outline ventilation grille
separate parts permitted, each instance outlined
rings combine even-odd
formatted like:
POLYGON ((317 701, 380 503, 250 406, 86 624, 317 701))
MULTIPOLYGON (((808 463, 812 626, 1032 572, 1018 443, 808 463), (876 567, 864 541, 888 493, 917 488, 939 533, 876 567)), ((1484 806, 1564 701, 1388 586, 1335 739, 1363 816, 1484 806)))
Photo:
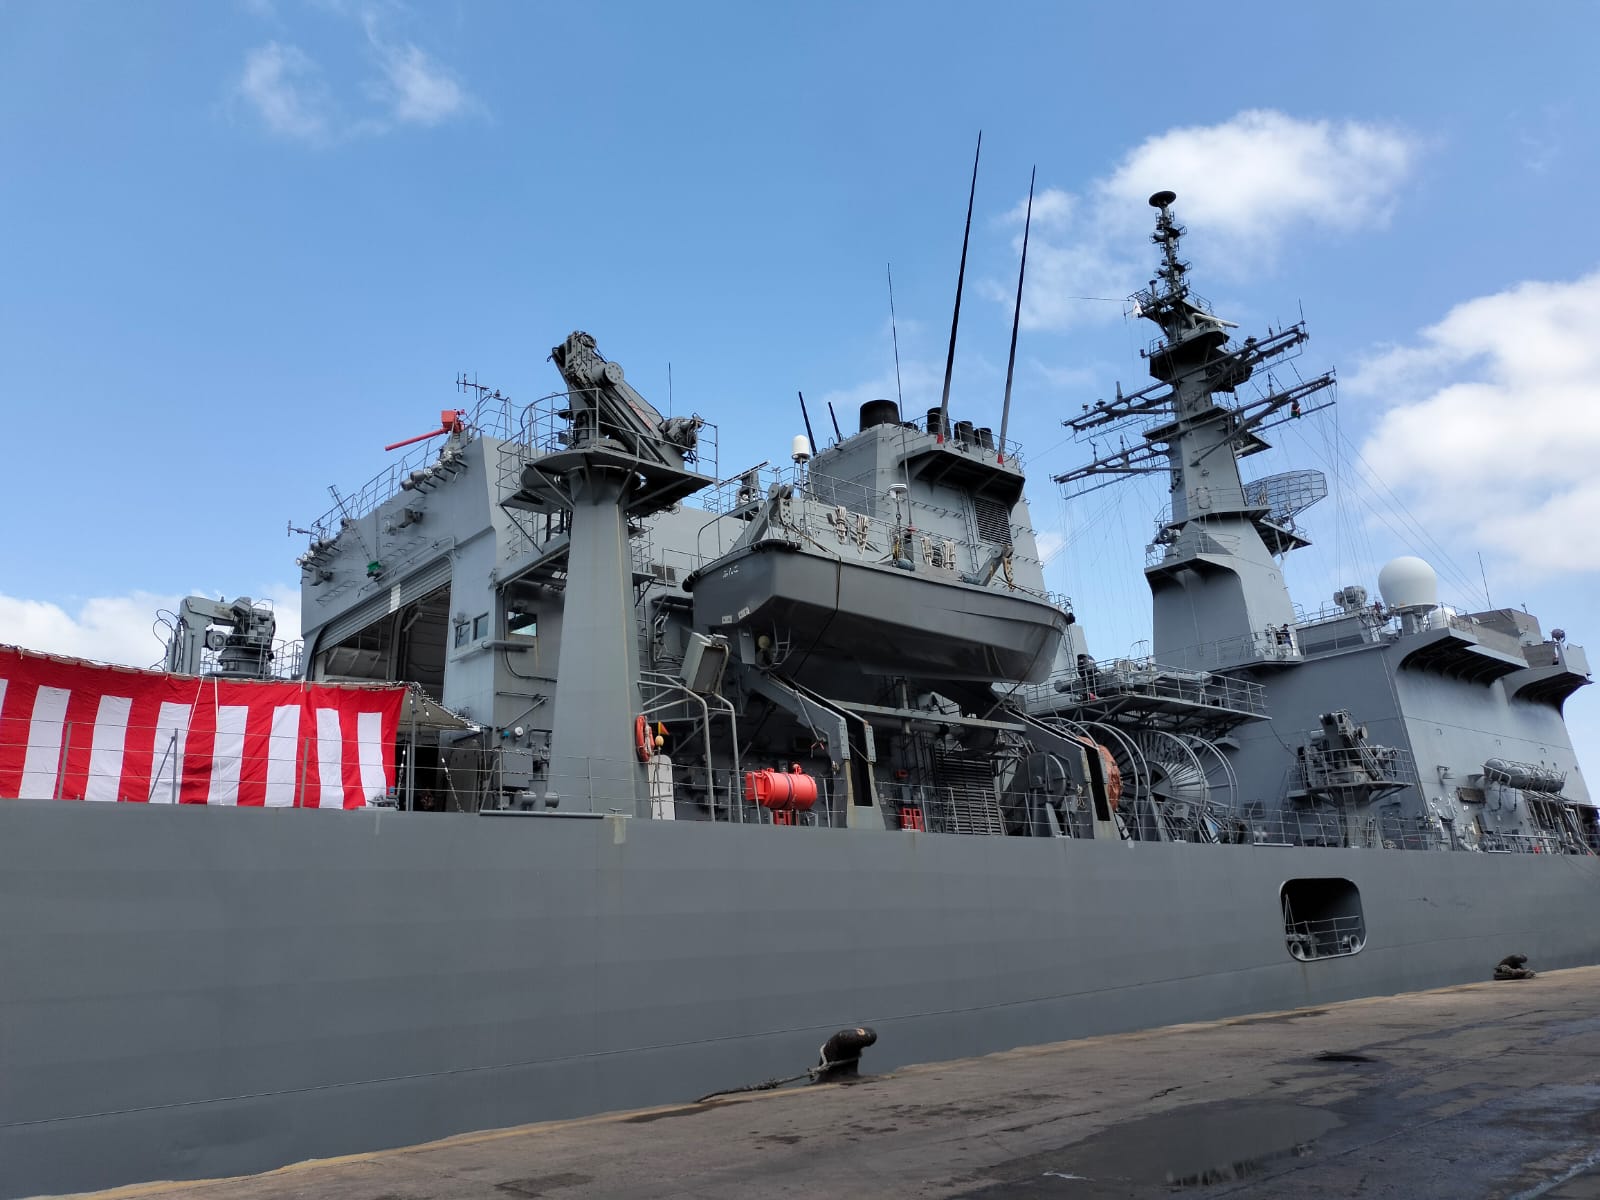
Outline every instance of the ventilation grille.
POLYGON ((1009 509, 1004 505, 992 499, 975 496, 974 501, 977 530, 981 541, 995 545, 1010 545, 1012 540, 1009 509))

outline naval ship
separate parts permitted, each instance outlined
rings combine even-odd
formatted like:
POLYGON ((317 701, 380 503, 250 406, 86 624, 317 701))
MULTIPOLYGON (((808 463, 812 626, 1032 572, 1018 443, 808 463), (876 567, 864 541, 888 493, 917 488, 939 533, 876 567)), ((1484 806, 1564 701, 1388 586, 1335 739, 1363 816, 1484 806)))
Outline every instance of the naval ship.
MULTIPOLYGON (((176 783, 113 804, 65 803, 62 781, 0 804, 0 1196, 227 1174, 530 1121, 676 1102, 801 1071, 840 1025, 874 1027, 873 1070, 1083 1036, 1484 979, 1509 949, 1546 968, 1599 962, 1597 815, 1561 717, 1565 700, 1590 680, 1584 651, 1524 612, 1443 607, 1428 564, 1401 557, 1318 613, 1295 607, 1283 583, 1283 557, 1309 543, 1302 515, 1328 488, 1313 470, 1256 478, 1246 468, 1272 428, 1327 404, 1332 376, 1259 386, 1308 336, 1302 323, 1239 339, 1190 286, 1171 192, 1154 195, 1158 273, 1133 302, 1158 333, 1143 355, 1153 383, 1068 416, 1070 428, 1120 450, 1055 477, 1072 495, 1139 470, 1165 473, 1172 499, 1148 549, 1154 637, 1147 657, 1095 658, 1089 623, 1046 587, 1019 448, 998 432, 940 404, 916 415, 876 400, 823 448, 804 435, 770 461, 722 473, 713 423, 659 412, 583 331, 553 348, 559 390, 526 406, 483 388, 382 474, 311 525, 302 567, 304 645, 286 672, 261 606, 194 601, 174 620, 170 672, 295 676, 307 687, 407 685, 409 699, 374 775, 345 773, 331 813, 281 772, 289 807, 183 802, 176 783)), ((0 727, 15 736, 23 686, 14 682, 0 727)))

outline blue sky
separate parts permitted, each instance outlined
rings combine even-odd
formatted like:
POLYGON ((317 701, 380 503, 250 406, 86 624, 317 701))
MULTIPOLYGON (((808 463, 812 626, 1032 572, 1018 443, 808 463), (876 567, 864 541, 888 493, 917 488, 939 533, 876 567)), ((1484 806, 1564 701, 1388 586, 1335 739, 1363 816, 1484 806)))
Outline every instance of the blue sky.
MULTIPOLYGON (((1600 244, 1588 203, 1600 184, 1593 6, 893 4, 435 4, 321 0, 138 4, 0 0, 0 394, 9 451, 0 498, 10 518, 0 571, 0 640, 139 663, 160 653, 147 628, 155 607, 193 590, 293 597, 302 540, 284 534, 384 465, 383 444, 429 427, 463 370, 526 400, 555 387, 547 349, 579 327, 663 405, 670 361, 676 403, 720 424, 724 468, 782 455, 799 425, 795 389, 851 422, 858 401, 894 392, 883 266, 893 262, 908 411, 937 403, 973 137, 985 139, 952 408, 991 424, 998 416, 1022 198, 1035 163, 1040 191, 1015 403, 1052 585, 1074 596, 1097 655, 1122 654, 1147 631, 1148 598, 1139 570, 1161 498, 1139 483, 1065 507, 1047 477, 1091 456, 1058 422, 1114 385, 1142 385, 1136 350, 1152 334, 1113 303, 1149 275, 1147 191, 1174 187, 1199 290, 1247 329, 1307 314, 1313 336, 1299 368, 1340 370, 1338 413, 1289 428, 1253 474, 1311 465, 1333 473, 1337 496, 1305 516, 1316 546, 1288 560, 1298 601, 1313 608, 1344 582, 1369 586, 1390 553, 1420 552, 1440 567, 1446 599, 1471 607, 1489 592, 1600 648, 1595 588, 1600 562, 1600 244)), ((1600 749, 1600 702, 1581 694, 1570 707, 1582 743, 1600 749)))

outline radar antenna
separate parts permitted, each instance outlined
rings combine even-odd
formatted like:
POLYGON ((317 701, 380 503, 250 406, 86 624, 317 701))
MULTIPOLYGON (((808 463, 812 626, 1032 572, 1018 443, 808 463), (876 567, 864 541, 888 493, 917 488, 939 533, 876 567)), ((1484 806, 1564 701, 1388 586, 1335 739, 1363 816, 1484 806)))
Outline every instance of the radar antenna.
POLYGON ((1152 588, 1154 656, 1211 668, 1240 662, 1219 646, 1242 645, 1254 655, 1261 630, 1286 628, 1295 614, 1274 558, 1310 543, 1296 527, 1296 515, 1327 494, 1326 480, 1319 471, 1292 472, 1247 483, 1241 476, 1240 460, 1269 448, 1264 431, 1332 405, 1319 395, 1334 385, 1333 372, 1279 386, 1270 366, 1296 358, 1308 336, 1304 322, 1233 341, 1231 329, 1188 284, 1189 265, 1178 253, 1185 230, 1172 213, 1176 193, 1163 189, 1148 198, 1157 215, 1152 237, 1161 259, 1148 287, 1132 297, 1134 313, 1159 327, 1161 335, 1141 354, 1155 383, 1096 402, 1062 423, 1094 448, 1094 460, 1054 478, 1072 499, 1129 475, 1159 473, 1168 479, 1171 506, 1157 519, 1144 570, 1152 588))
POLYGON ((939 416, 939 428, 936 435, 939 444, 946 442, 945 431, 948 425, 948 410, 958 326, 967 257, 979 159, 981 155, 981 130, 978 136, 974 162, 958 277, 957 291, 955 300, 939 416))
POLYGON ((1013 324, 1010 344, 1001 423, 998 442, 997 463, 1004 463, 1018 334, 1020 322, 1020 314, 1026 266, 1029 234, 1031 227, 1031 208, 1036 177, 1036 166, 1030 174, 1030 187, 1028 195, 1013 324))

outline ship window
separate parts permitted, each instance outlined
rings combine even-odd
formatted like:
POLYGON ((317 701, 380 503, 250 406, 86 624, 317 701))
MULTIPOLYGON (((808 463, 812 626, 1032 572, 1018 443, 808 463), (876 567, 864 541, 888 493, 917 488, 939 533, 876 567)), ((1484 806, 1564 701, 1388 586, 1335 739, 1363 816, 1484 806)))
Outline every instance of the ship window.
POLYGON ((467 645, 469 640, 470 626, 465 620, 455 626, 455 637, 454 642, 455 646, 459 648, 467 645))
POLYGON ((1281 888, 1280 897, 1288 950, 1292 957, 1303 962, 1354 954, 1364 947, 1366 933, 1359 891, 1351 881, 1340 878, 1304 878, 1288 880, 1281 888))
POLYGON ((986 497, 974 497, 974 513, 979 539, 987 543, 1003 546, 1011 544, 1010 510, 1004 505, 986 497))
POLYGON ((533 638, 538 636, 538 619, 536 613, 521 613, 513 611, 507 617, 508 635, 514 637, 524 637, 533 638))
POLYGON ((472 626, 472 636, 474 640, 481 640, 487 638, 489 634, 489 615, 485 613, 474 618, 472 626))

